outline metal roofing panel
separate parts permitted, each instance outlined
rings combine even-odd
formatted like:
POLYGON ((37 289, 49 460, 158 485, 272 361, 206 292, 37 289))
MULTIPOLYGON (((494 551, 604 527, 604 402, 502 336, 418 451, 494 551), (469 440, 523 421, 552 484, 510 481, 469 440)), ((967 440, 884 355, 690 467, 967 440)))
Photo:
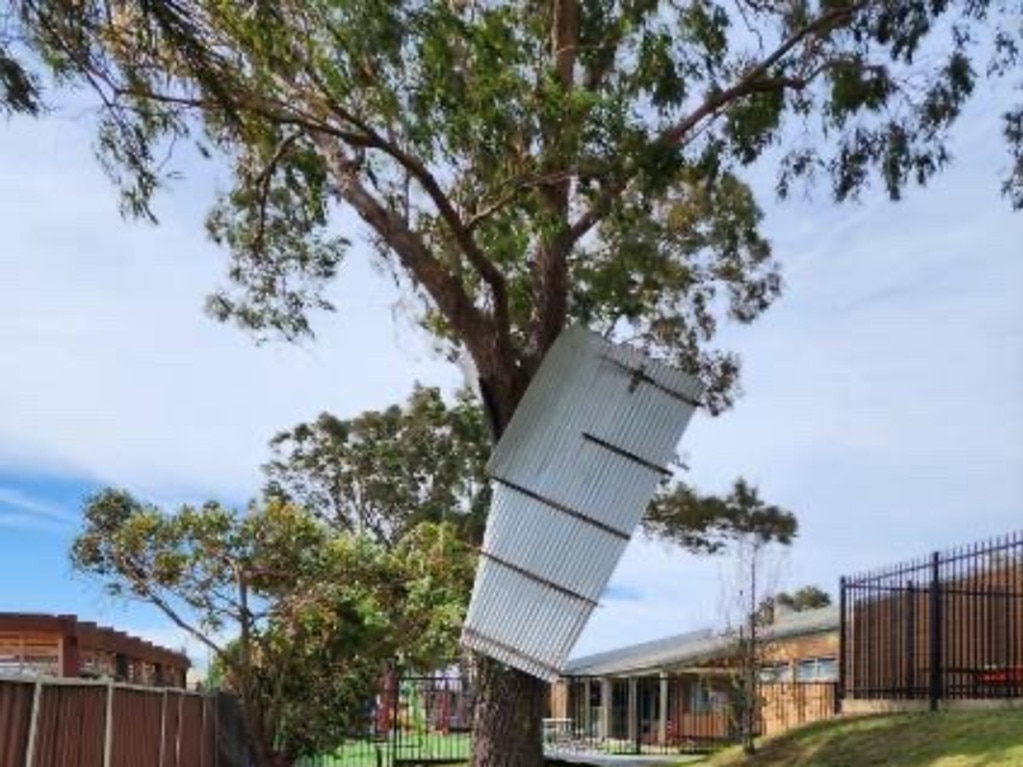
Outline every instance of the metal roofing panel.
POLYGON ((546 356, 487 466, 496 486, 477 577, 463 635, 463 644, 547 680, 557 676, 667 467, 703 390, 697 379, 649 359, 632 349, 615 345, 582 327, 566 329, 546 356))
MULTIPOLYGON (((565 673, 572 675, 596 675, 631 674, 686 663, 691 663, 728 653, 735 648, 735 636, 728 633, 715 633, 707 629, 623 647, 602 653, 570 660, 565 664, 565 673)), ((837 629, 839 625, 839 612, 834 606, 790 614, 773 625, 764 628, 763 637, 769 640, 787 639, 837 629)))

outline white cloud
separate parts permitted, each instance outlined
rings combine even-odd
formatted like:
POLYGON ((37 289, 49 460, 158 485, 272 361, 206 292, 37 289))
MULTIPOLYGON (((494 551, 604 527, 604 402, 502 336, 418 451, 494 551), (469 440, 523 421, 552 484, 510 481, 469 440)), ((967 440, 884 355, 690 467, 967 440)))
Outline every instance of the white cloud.
POLYGON ((403 399, 417 378, 429 383, 457 384, 458 372, 438 364, 424 339, 407 325, 396 330, 392 309, 401 296, 358 255, 346 266, 335 297, 341 312, 320 322, 317 342, 301 347, 270 344, 259 347, 238 330, 217 325, 200 311, 204 297, 223 280, 224 258, 201 235, 202 202, 211 198, 213 180, 201 172, 161 207, 164 223, 157 228, 121 222, 111 188, 89 154, 89 125, 60 120, 12 124, 0 148, 0 221, 6 242, 0 256, 0 349, 6 362, 0 381, 0 467, 68 473, 125 485, 167 500, 214 493, 242 500, 258 488, 258 466, 267 459, 266 441, 277 431, 327 409, 347 415, 403 399))

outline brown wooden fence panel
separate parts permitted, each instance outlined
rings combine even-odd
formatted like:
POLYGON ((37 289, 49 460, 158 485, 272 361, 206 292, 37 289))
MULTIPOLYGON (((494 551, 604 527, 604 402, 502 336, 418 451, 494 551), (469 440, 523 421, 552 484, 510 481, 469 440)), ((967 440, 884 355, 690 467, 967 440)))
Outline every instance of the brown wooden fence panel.
POLYGON ((105 737, 107 689, 103 687, 81 687, 44 685, 41 692, 35 743, 35 757, 30 767, 103 767, 104 735, 105 737))
POLYGON ((184 694, 168 691, 166 695, 166 701, 164 731, 164 745, 163 761, 160 767, 178 767, 179 762, 178 755, 181 732, 180 723, 184 694))
POLYGON ((164 697, 157 691, 150 692, 133 689, 120 689, 114 688, 111 763, 113 767, 142 767, 159 764, 161 741, 161 723, 164 697))
POLYGON ((7 680, 0 681, 0 767, 23 767, 26 754, 35 684, 7 680))
POLYGON ((32 753, 31 767, 102 767, 108 751, 110 767, 249 767, 249 749, 238 700, 226 694, 202 696, 177 690, 98 684, 94 682, 43 678, 36 680, 0 680, 0 767, 26 767, 26 758, 32 753), (37 700, 34 746, 29 744, 34 708, 37 700))
POLYGON ((179 741, 179 760, 176 767, 204 767, 202 763, 202 756, 203 746, 201 738, 202 730, 202 722, 203 700, 196 696, 184 696, 182 700, 181 719, 179 741))

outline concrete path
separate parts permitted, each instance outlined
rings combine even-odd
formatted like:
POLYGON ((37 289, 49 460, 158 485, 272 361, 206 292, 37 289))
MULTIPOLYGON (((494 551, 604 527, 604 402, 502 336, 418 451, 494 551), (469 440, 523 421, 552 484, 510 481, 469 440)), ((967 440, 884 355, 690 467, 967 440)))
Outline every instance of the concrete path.
POLYGON ((569 753, 549 752, 545 755, 549 758, 573 764, 596 765, 603 767, 661 767, 665 765, 673 765, 683 764, 690 761, 695 762, 702 760, 703 756, 671 755, 612 755, 593 753, 569 753))

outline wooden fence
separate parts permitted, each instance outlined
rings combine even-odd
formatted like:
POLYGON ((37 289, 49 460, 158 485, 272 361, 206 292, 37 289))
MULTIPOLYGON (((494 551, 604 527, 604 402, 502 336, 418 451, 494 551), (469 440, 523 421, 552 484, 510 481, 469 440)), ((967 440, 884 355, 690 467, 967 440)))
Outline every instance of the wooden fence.
POLYGON ((238 702, 225 694, 205 695, 172 688, 143 687, 79 679, 51 678, 25 679, 0 679, 0 767, 249 767, 248 752, 238 702))

